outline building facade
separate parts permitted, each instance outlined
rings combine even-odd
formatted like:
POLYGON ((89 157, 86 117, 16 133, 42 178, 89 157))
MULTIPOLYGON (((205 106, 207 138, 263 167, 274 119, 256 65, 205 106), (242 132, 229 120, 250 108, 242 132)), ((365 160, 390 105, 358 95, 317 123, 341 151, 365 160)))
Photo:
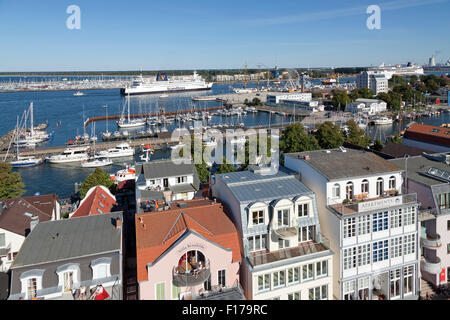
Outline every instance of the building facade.
POLYGON ((139 300, 146 300, 211 299, 226 299, 224 298, 244 299, 239 283, 239 271, 241 259, 241 253, 238 236, 235 227, 223 211, 222 206, 209 200, 194 200, 189 202, 180 202, 169 210, 161 212, 153 212, 136 215, 137 278, 139 285, 139 300))
POLYGON ((250 171, 228 173, 215 175, 211 184, 212 195, 224 204, 228 210, 230 217, 236 226, 243 245, 243 260, 241 270, 241 283, 247 299, 256 300, 276 299, 287 300, 325 300, 332 299, 333 254, 329 249, 321 235, 316 202, 314 193, 301 183, 293 173, 282 167, 278 172, 250 166, 250 171))
POLYGON ((301 93, 297 92, 295 93, 286 93, 274 94, 270 95, 268 94, 266 98, 266 104, 268 105, 275 106, 281 103, 282 100, 284 100, 302 102, 310 102, 312 99, 312 93, 301 93))
POLYGON ((373 71, 362 71, 357 77, 356 81, 356 85, 358 89, 362 88, 366 88, 371 89, 376 96, 380 93, 388 93, 388 80, 384 74, 379 74, 373 71))
POLYGON ((335 253, 333 269, 334 298, 342 300, 416 299, 419 290, 418 275, 418 227, 417 210, 418 204, 416 194, 402 194, 403 177, 401 169, 370 152, 342 148, 289 154, 285 158, 285 166, 300 173, 302 181, 316 193, 321 227, 325 236, 330 240, 331 248, 335 253))
POLYGON ((360 98, 355 100, 355 101, 348 104, 347 105, 344 112, 361 113, 369 115, 373 115, 381 112, 385 112, 387 109, 387 103, 381 100, 377 99, 364 99, 360 98))

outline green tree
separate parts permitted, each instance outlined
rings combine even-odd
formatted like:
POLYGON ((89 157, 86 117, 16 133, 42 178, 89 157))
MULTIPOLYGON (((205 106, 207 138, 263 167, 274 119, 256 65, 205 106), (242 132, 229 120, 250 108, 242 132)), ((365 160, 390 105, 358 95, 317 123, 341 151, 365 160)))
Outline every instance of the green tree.
POLYGON ((339 126, 327 121, 318 126, 315 136, 321 148, 326 149, 331 149, 339 147, 344 143, 344 137, 341 130, 339 126))
POLYGON ((380 139, 376 139, 372 147, 371 148, 376 151, 381 151, 383 148, 383 144, 380 139))
POLYGON ((346 141, 353 144, 364 147, 367 147, 370 141, 370 137, 365 134, 365 130, 358 127, 357 123, 353 120, 353 119, 347 122, 348 130, 346 141))
POLYGON ((206 163, 204 161, 200 164, 196 164, 195 166, 201 183, 206 183, 209 179, 209 171, 206 163))
POLYGON ((96 168, 94 172, 92 174, 88 175, 86 179, 81 185, 80 191, 81 195, 81 199, 83 199, 90 188, 100 185, 104 186, 107 188, 114 194, 116 190, 115 189, 115 184, 113 180, 111 180, 110 175, 102 169, 100 168, 96 168))
POLYGON ((397 144, 401 144, 402 142, 402 138, 401 136, 397 134, 398 135, 394 135, 389 138, 389 141, 397 144))
POLYGON ((8 163, 4 162, 0 162, 0 200, 3 200, 22 196, 25 192, 24 185, 18 172, 12 172, 12 166, 8 163))
POLYGON ((262 103, 260 99, 255 97, 252 101, 251 105, 252 104, 254 106, 262 105, 262 103))
POLYGON ((218 174, 220 174, 234 172, 237 170, 233 167, 233 165, 226 162, 226 158, 224 157, 223 156, 222 162, 223 163, 219 164, 215 173, 218 174))
POLYGON ((351 103, 352 100, 351 99, 348 94, 344 91, 334 91, 333 93, 332 104, 337 108, 341 107, 339 108, 342 110, 344 110, 347 103, 351 103))
POLYGON ((315 137, 311 137, 304 129, 300 123, 296 123, 286 127, 286 128, 282 133, 280 139, 280 148, 284 153, 297 152, 316 150, 319 149, 319 144, 315 137))

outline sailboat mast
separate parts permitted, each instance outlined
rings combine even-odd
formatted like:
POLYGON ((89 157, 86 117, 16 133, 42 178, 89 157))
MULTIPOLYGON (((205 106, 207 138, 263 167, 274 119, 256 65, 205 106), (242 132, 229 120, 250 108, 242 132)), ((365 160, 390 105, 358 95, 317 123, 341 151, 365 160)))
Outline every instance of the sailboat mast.
POLYGON ((130 122, 130 96, 128 93, 128 122, 130 122))
POLYGON ((30 120, 31 124, 30 122, 31 128, 31 137, 34 137, 34 123, 33 112, 34 114, 33 109, 33 102, 31 102, 30 105, 30 114, 31 112, 30 120))

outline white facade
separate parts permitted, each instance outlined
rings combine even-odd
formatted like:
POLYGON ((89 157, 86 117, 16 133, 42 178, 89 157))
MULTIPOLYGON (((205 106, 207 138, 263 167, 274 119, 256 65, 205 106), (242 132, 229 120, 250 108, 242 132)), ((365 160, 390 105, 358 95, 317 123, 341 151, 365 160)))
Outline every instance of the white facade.
POLYGON ((266 104, 269 105, 275 105, 280 104, 281 100, 285 100, 303 102, 310 102, 312 99, 312 93, 290 93, 286 94, 283 94, 267 95, 266 99, 266 104))
POLYGON ((364 87, 370 89, 377 95, 380 93, 388 93, 388 80, 384 74, 380 74, 373 71, 363 71, 357 76, 356 83, 357 89, 364 88, 364 87))
POLYGON ((418 205, 415 195, 401 195, 402 178, 401 171, 331 180, 303 159, 287 155, 285 159, 285 166, 300 173, 304 183, 316 193, 320 222, 323 234, 330 240, 331 248, 335 253, 333 270, 334 292, 335 298, 341 300, 356 300, 401 299, 416 298, 419 289, 418 278, 418 226, 417 209, 418 205), (346 199, 357 200, 345 206, 346 199), (399 195, 388 197, 387 192, 399 195))
MULTIPOLYGON (((225 203, 230 210, 230 217, 236 226, 241 237, 244 250, 244 255, 240 278, 247 299, 256 300, 278 299, 283 300, 325 300, 332 299, 333 256, 331 251, 321 243, 322 240, 314 195, 308 190, 306 194, 302 190, 303 185, 293 176, 283 177, 278 185, 270 176, 263 180, 254 181, 259 188, 283 188, 286 194, 282 196, 274 192, 272 198, 259 199, 256 192, 254 200, 240 201, 233 190, 234 186, 223 182, 230 173, 215 179, 211 186, 213 196, 225 203), (297 194, 293 194, 286 188, 294 183, 298 185, 297 194), (308 251, 311 245, 320 248, 308 251)), ((234 176, 243 178, 247 173, 236 172, 234 176)), ((243 186, 250 192, 253 187, 251 181, 247 180, 251 184, 243 186)))
POLYGON ((15 256, 20 249, 25 239, 25 237, 21 235, 14 233, 4 229, 0 228, 0 272, 7 272, 11 265, 15 256))
POLYGON ((373 115, 381 112, 385 112, 387 109, 387 103, 381 100, 375 99, 358 99, 353 102, 347 105, 345 109, 346 112, 359 113, 363 113, 369 115, 373 115))

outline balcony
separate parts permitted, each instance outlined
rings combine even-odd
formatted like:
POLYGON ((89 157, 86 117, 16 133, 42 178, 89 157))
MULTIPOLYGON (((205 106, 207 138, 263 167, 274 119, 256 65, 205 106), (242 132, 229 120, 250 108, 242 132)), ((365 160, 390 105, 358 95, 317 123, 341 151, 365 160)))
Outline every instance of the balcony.
POLYGON ((421 268, 422 270, 432 274, 438 274, 440 273, 442 268, 441 265, 441 261, 439 257, 435 257, 431 258, 422 258, 421 264, 421 268))
POLYGON ((287 239, 298 236, 298 224, 296 220, 292 219, 289 224, 290 225, 280 225, 272 226, 273 231, 278 237, 283 239, 287 239))
POLYGON ((11 244, 8 244, 8 246, 0 248, 0 257, 4 257, 8 255, 10 251, 11 247, 11 244))
POLYGON ((179 266, 173 268, 173 284, 178 287, 183 287, 194 286, 202 284, 209 278, 210 274, 210 265, 208 260, 205 266, 194 268, 187 270, 183 267, 179 266))
POLYGON ((269 252, 267 251, 251 253, 248 258, 250 263, 254 267, 265 264, 279 261, 305 255, 313 254, 324 251, 329 250, 324 244, 313 241, 310 241, 302 243, 295 247, 269 252))
POLYGON ((440 235, 438 234, 428 234, 427 232, 426 237, 422 237, 421 239, 423 246, 430 248, 437 248, 441 247, 442 244, 440 235))
POLYGON ((376 210, 398 206, 417 203, 417 194, 412 194, 398 195, 387 193, 380 197, 368 199, 354 196, 359 200, 351 200, 348 202, 343 202, 341 203, 337 202, 331 198, 328 199, 328 207, 342 215, 349 215, 364 212, 376 211, 376 210))

